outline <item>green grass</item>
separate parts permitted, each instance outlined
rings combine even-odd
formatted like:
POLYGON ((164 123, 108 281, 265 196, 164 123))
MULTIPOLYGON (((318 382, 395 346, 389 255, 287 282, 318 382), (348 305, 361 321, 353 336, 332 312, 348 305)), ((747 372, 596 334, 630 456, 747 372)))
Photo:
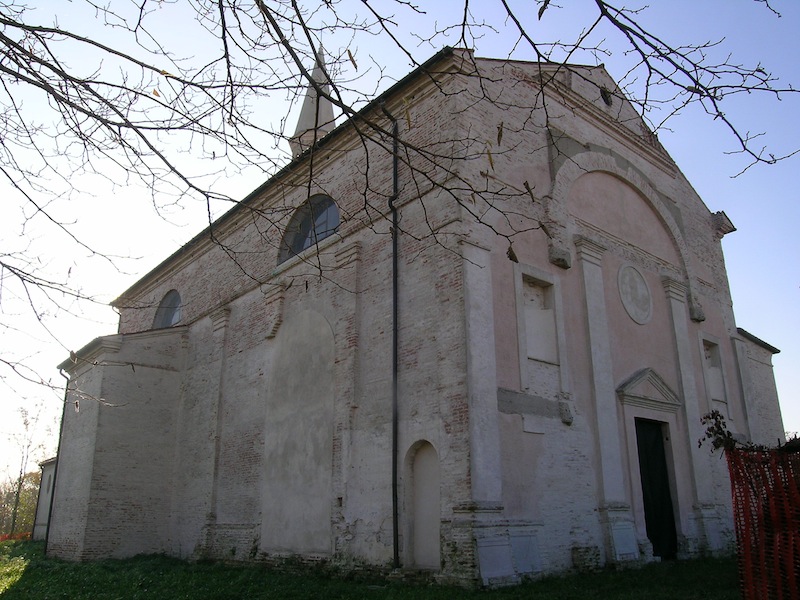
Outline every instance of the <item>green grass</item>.
POLYGON ((472 591, 440 586, 416 586, 379 580, 370 582, 352 581, 319 575, 309 570, 301 574, 280 572, 256 565, 234 566, 211 563, 191 563, 159 556, 139 557, 127 560, 110 560, 85 563, 70 563, 44 557, 42 544, 33 542, 2 542, 0 546, 0 596, 1 600, 23 599, 105 600, 248 599, 399 599, 493 599, 534 598, 538 600, 698 599, 709 600, 739 600, 735 563, 732 559, 709 559, 652 565, 636 570, 614 571, 547 579, 511 588, 489 591, 472 591))

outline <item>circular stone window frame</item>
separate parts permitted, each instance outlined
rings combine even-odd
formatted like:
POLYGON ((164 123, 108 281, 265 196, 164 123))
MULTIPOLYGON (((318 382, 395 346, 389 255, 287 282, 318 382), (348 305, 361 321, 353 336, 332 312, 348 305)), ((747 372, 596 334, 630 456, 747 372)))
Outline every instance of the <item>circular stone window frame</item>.
POLYGON ((618 291, 621 302, 626 312, 633 321, 640 325, 645 325, 651 321, 653 313, 653 300, 652 293, 644 275, 635 265, 629 263, 625 263, 620 266, 617 279, 618 285, 618 291), (642 292, 646 293, 647 301, 647 309, 644 311, 643 302, 636 301, 630 294, 631 289, 629 283, 631 279, 625 275, 630 272, 635 273, 633 281, 637 281, 637 291, 640 295, 642 292))

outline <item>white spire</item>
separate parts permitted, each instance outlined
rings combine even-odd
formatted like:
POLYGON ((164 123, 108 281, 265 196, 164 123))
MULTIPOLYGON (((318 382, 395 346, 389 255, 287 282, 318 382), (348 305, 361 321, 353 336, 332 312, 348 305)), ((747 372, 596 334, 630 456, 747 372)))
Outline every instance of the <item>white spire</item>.
MULTIPOLYGON (((320 97, 314 86, 309 82, 294 135, 289 140, 293 155, 297 156, 313 144, 315 140, 319 140, 335 128, 333 105, 327 97, 320 97)), ((323 51, 320 47, 316 57, 316 62, 312 74, 313 81, 318 84, 325 93, 329 93, 329 82, 323 67, 325 59, 323 51)))

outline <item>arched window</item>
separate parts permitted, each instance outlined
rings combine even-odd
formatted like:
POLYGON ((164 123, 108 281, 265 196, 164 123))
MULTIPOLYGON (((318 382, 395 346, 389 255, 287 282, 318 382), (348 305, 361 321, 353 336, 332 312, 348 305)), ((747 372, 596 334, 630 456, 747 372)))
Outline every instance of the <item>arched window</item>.
POLYGON ((338 208, 329 196, 319 195, 311 198, 296 210, 285 231, 281 243, 278 259, 278 264, 280 264, 333 234, 339 226, 340 221, 338 208))
POLYGON ((181 317, 181 298, 179 293, 173 289, 167 293, 159 304, 153 324, 153 329, 167 328, 179 324, 181 317))

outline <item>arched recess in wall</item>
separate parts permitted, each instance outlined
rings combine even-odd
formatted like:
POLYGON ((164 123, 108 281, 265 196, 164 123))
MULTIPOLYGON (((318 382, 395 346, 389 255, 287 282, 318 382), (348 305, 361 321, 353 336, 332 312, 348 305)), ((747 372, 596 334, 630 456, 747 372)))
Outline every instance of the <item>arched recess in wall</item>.
MULTIPOLYGON (((568 217, 568 200, 573 184, 584 175, 594 172, 600 172, 612 175, 633 188, 654 212, 672 240, 680 258, 680 269, 685 275, 689 293, 689 306, 692 320, 701 321, 705 319, 694 288, 697 279, 689 257, 690 253, 678 221, 656 190, 640 172, 619 158, 609 154, 592 151, 586 151, 570 158, 562 164, 556 173, 552 191, 548 204, 548 214, 550 219, 565 228, 568 217)), ((571 246, 571 240, 563 239, 557 227, 555 239, 551 240, 551 244, 567 247, 571 246)))
POLYGON ((406 562, 408 566, 424 569, 439 569, 441 565, 440 540, 441 513, 440 502, 440 468, 438 454, 431 443, 423 440, 414 444, 408 452, 406 458, 406 480, 408 484, 406 490, 406 562))
POLYGON ((275 338, 273 360, 266 392, 266 418, 264 434, 264 464, 261 549, 268 552, 314 553, 330 554, 332 545, 331 523, 334 381, 334 333, 328 321, 316 311, 305 310, 287 314, 275 338))
POLYGON ((182 317, 182 300, 178 291, 173 289, 166 293, 159 304, 153 323, 153 329, 158 329, 171 327, 179 324, 182 317))
POLYGON ((611 239, 624 240, 625 244, 644 251, 677 270, 683 271, 683 260, 674 235, 657 211, 641 192, 626 180, 605 171, 594 171, 584 174, 572 183, 568 199, 568 212, 571 218, 592 228, 610 234, 611 239))

